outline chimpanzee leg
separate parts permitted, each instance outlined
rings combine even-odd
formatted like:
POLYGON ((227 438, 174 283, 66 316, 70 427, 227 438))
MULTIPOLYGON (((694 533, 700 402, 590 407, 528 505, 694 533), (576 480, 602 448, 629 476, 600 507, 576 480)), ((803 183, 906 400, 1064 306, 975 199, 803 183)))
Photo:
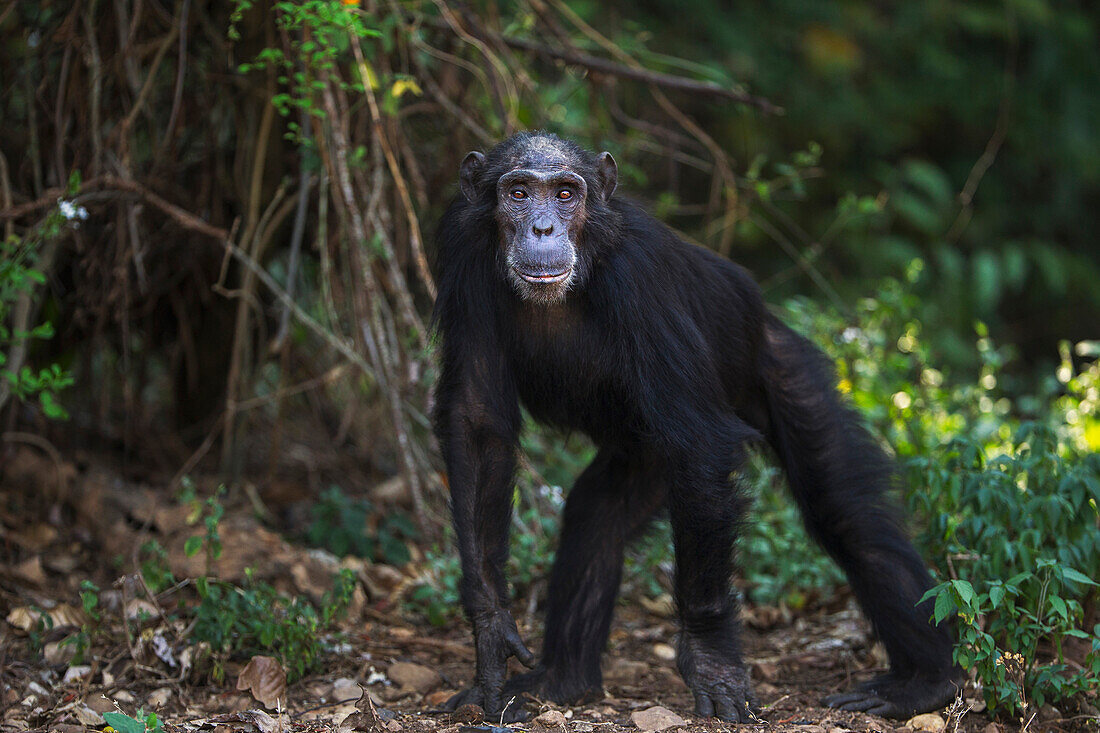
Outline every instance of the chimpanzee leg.
POLYGON ((600 695, 602 683, 600 659, 608 638, 614 605, 620 584, 625 544, 644 527, 664 502, 666 486, 651 460, 604 448, 580 476, 567 497, 563 519, 563 527, 550 580, 542 663, 534 670, 511 680, 505 685, 505 695, 529 692, 557 702, 573 702, 589 694, 600 695))
POLYGON ((841 565, 862 608, 885 647, 890 660, 891 671, 857 691, 827 698, 827 705, 895 717, 904 717, 943 706, 955 696, 957 672, 952 663, 949 627, 930 625, 931 602, 917 603, 932 583, 925 565, 901 529, 886 495, 892 476, 891 462, 859 423, 857 416, 839 400, 830 363, 815 347, 776 321, 768 326, 770 355, 761 370, 768 382, 768 399, 771 422, 769 437, 784 464, 793 493, 811 535, 841 565))
MULTIPOLYGON (((703 717, 716 716, 729 722, 756 723, 756 702, 743 664, 737 603, 731 589, 734 544, 745 503, 729 476, 741 465, 742 449, 737 438, 703 447, 676 465, 674 482, 670 490, 669 507, 676 552, 676 572, 675 595, 682 623, 677 659, 678 669, 695 696, 695 712, 703 717)), ((743 431, 731 430, 726 432, 732 436, 743 431)))

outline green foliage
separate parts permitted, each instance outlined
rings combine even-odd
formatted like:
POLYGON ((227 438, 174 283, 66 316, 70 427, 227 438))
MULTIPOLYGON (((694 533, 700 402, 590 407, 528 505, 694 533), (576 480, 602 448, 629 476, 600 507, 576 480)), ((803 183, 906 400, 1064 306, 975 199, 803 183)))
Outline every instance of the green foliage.
MULTIPOLYGON (((961 610, 956 662, 977 674, 991 709, 1013 711, 1027 701, 1056 702, 1089 689, 1099 663, 1095 650, 1081 669, 1067 665, 1061 653, 1064 636, 1084 638, 1095 648, 1100 642, 1096 630, 1084 629, 1082 607, 1100 576, 1100 526, 1096 517, 1100 490, 1097 419, 1100 369, 1094 361, 1075 371, 1067 344, 1062 347, 1062 364, 1042 395, 1011 399, 1000 387, 1007 354, 994 346, 983 323, 976 324, 978 373, 974 382, 956 383, 934 366, 937 357, 916 314, 920 307, 913 286, 925 268, 919 260, 910 264, 906 283, 887 280, 873 298, 860 300, 854 327, 836 314, 821 312, 802 301, 792 301, 787 312, 837 360, 841 388, 868 419, 874 431, 896 448, 905 476, 905 501, 911 515, 922 520, 917 543, 947 581, 935 589, 937 618, 961 610), (1037 414, 1042 421, 1020 423, 1021 412, 1037 414), (1053 659, 1044 649, 1053 644, 1053 659)), ((794 533, 782 515, 770 530, 782 537, 794 533)), ((801 557, 801 545, 785 548, 789 556, 801 557)), ((1078 346, 1078 355, 1092 354, 1089 343, 1078 346)), ((802 577, 818 583, 823 578, 810 572, 802 577)))
POLYGON ((101 613, 98 608, 99 600, 99 589, 91 580, 82 580, 80 587, 80 595, 82 607, 88 621, 82 624, 80 629, 63 640, 63 645, 72 645, 75 649, 72 664, 82 664, 92 641, 93 636, 101 619, 101 613))
POLYGON ((798 511, 783 489, 783 482, 778 467, 764 461, 760 453, 754 453, 741 482, 753 498, 752 508, 738 544, 739 562, 746 584, 746 595, 751 601, 761 604, 782 604, 793 610, 800 610, 812 599, 825 595, 842 582, 843 576, 837 567, 808 537, 798 511))
MULTIPOLYGON (((68 413, 57 400, 57 393, 74 383, 69 372, 55 362, 36 371, 26 364, 9 364, 9 358, 15 344, 52 339, 55 332, 50 321, 43 321, 27 330, 15 330, 10 324, 15 304, 22 298, 30 296, 35 288, 45 282, 45 275, 35 267, 39 252, 44 243, 57 237, 68 227, 76 227, 80 221, 87 217, 87 210, 63 199, 59 199, 58 206, 50 210, 36 229, 22 238, 12 237, 0 242, 0 378, 20 401, 36 397, 45 416, 52 419, 68 419, 68 413)), ((75 173, 70 182, 70 196, 79 186, 79 176, 75 173)))
POLYGON ((424 571, 418 584, 409 595, 405 605, 407 609, 423 617, 433 626, 443 626, 453 622, 461 615, 459 584, 461 580, 461 564, 456 549, 452 547, 442 550, 437 547, 425 553, 424 571))
POLYGON ((321 634, 346 613, 355 582, 353 574, 345 569, 336 575, 333 589, 327 593, 319 610, 304 598, 284 596, 267 583, 256 581, 249 570, 244 588, 204 576, 195 581, 200 601, 195 609, 191 637, 194 642, 207 642, 215 652, 238 658, 246 658, 259 653, 275 655, 288 671, 288 680, 293 681, 316 667, 324 650, 321 641, 321 634))
POLYGON ((176 580, 169 567, 167 552, 156 540, 149 540, 142 545, 139 551, 140 565, 140 571, 151 593, 158 593, 175 584, 176 580))
MULTIPOLYGON (((185 612, 192 616, 191 639, 195 642, 206 642, 216 654, 239 658, 261 653, 277 657, 288 671, 288 679, 293 681, 315 667, 324 651, 320 635, 345 615, 357 581, 351 569, 343 569, 335 575, 332 589, 324 594, 319 609, 304 598, 284 596, 266 582, 257 581, 249 568, 243 588, 206 575, 194 580, 199 601, 196 607, 185 612)), ((190 557, 205 549, 208 572, 222 551, 218 526, 225 511, 219 499, 226 492, 223 485, 212 496, 200 501, 192 483, 185 480, 179 499, 191 508, 191 520, 203 520, 204 534, 189 537, 185 542, 185 553, 190 557)), ((152 587, 172 582, 172 577, 164 562, 164 551, 159 545, 147 543, 142 550, 150 557, 142 563, 142 572, 148 585, 152 587)), ((215 670, 216 677, 222 673, 219 665, 215 670)))
POLYGON ((139 708, 135 718, 121 712, 107 712, 103 714, 103 718, 109 726, 119 733, 164 733, 163 722, 158 720, 156 713, 152 712, 147 715, 139 708))
MULTIPOLYGON (((237 69, 242 73, 271 68, 278 72, 277 80, 283 90, 273 96, 271 102, 284 117, 293 110, 301 109, 313 117, 325 117, 325 111, 316 96, 336 69, 338 62, 350 55, 350 44, 381 35, 378 30, 367 26, 364 15, 356 5, 337 0, 299 0, 274 2, 276 24, 289 40, 289 49, 270 47, 262 49, 251 62, 242 64, 237 69)), ((254 4, 251 0, 236 0, 236 7, 231 17, 229 37, 234 40, 240 39, 237 25, 254 4)), ((297 122, 289 121, 287 138, 302 144, 307 140, 297 122)), ((420 89, 412 82, 398 80, 391 89, 390 97, 399 98, 410 84, 418 94, 420 89)), ((362 84, 339 82, 341 88, 362 93, 364 89, 362 84)), ((365 67, 361 72, 373 82, 373 71, 365 67)))
POLYGON ((1085 631, 1082 602, 1094 595, 1100 573, 1100 455, 1090 452, 1081 454, 1061 443, 1052 427, 1030 424, 1022 426, 1002 454, 992 456, 969 440, 961 439, 935 457, 910 461, 910 472, 924 484, 923 490, 911 494, 910 503, 920 508, 929 521, 919 540, 952 578, 926 594, 935 598, 935 619, 944 619, 958 610, 960 641, 954 652, 957 663, 977 672, 990 708, 1016 712, 1027 702, 1054 703, 1092 689, 1100 673, 1100 627, 1085 631), (1067 664, 1062 651, 1066 636, 1086 639, 1092 648, 1082 668, 1067 664), (1053 657, 1040 646, 1053 643, 1053 657), (1017 674, 1013 672, 1017 654, 1022 664, 1017 674))
POLYGON ((201 550, 205 550, 208 573, 214 561, 220 558, 223 549, 218 528, 225 511, 220 499, 227 492, 224 485, 219 486, 213 495, 204 500, 198 498, 193 484, 185 476, 178 499, 191 508, 187 523, 193 523, 201 519, 203 523, 204 533, 200 535, 193 535, 185 541, 184 550, 186 557, 194 557, 201 550))
POLYGON ((352 499, 336 486, 332 486, 322 494, 319 500, 311 509, 312 521, 307 531, 307 540, 312 546, 321 547, 340 557, 354 555, 393 565, 403 565, 412 559, 406 542, 415 540, 419 534, 408 514, 396 512, 386 513, 378 517, 376 529, 370 530, 373 508, 367 499, 352 499))

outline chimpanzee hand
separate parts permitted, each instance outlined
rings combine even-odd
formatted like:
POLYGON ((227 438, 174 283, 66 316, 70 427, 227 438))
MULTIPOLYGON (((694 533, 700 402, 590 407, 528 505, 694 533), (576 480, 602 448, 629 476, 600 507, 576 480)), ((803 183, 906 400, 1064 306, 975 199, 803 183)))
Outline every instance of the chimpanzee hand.
POLYGON ((680 640, 677 658, 677 665, 685 682, 692 691, 695 699, 695 714, 704 717, 717 717, 726 722, 739 723, 759 723, 758 704, 752 692, 747 672, 738 660, 685 632, 680 640))
POLYGON ((488 717, 499 715, 506 701, 501 698, 506 674, 508 657, 514 656, 527 667, 532 667, 536 660, 534 654, 525 646, 510 612, 501 608, 488 613, 475 616, 473 620, 476 654, 476 672, 473 686, 454 695, 444 704, 443 709, 452 711, 466 704, 480 705, 488 717))

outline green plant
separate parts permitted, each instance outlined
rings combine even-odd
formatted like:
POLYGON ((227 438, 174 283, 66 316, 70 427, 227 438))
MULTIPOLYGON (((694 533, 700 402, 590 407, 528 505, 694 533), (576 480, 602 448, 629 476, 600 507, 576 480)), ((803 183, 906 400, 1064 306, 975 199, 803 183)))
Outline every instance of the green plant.
MULTIPOLYGON (((28 304, 35 288, 45 282, 45 274, 36 268, 41 250, 46 243, 53 243, 67 227, 76 227, 87 215, 87 211, 65 199, 58 199, 58 205, 49 211, 38 226, 22 238, 13 236, 0 242, 0 407, 11 394, 23 401, 36 396, 44 414, 50 419, 67 419, 69 415, 57 400, 57 393, 73 384, 71 374, 56 362, 36 371, 24 362, 28 341, 47 340, 54 336, 53 325, 47 320, 27 329, 17 314, 22 310, 24 315, 29 311, 28 304)), ((76 195, 80 184, 79 173, 74 173, 69 181, 68 196, 76 195)))
POLYGON ((139 551, 140 565, 140 571, 143 578, 150 591, 155 594, 175 584, 176 580, 170 569, 168 562, 167 551, 155 540, 149 540, 142 545, 139 551))
POLYGON ((219 486, 213 495, 204 500, 199 499, 192 483, 185 477, 179 497, 180 502, 189 506, 191 510, 187 523, 195 523, 201 518, 205 533, 188 537, 183 547, 186 557, 194 557, 201 550, 205 550, 207 570, 209 573, 214 561, 221 557, 222 547, 219 530, 219 524, 225 511, 220 499, 227 492, 224 485, 219 486))
POLYGON ((80 595, 82 607, 87 620, 81 626, 79 630, 64 639, 63 644, 74 646, 75 652, 72 660, 72 664, 82 664, 84 660, 91 643, 93 635, 101 619, 101 614, 98 608, 99 600, 99 589, 91 580, 83 580, 80 585, 80 595))
POLYGON ((461 565, 456 551, 452 549, 442 551, 436 547, 425 552, 424 570, 417 585, 408 596, 406 606, 409 610, 423 616, 432 626, 444 626, 458 618, 461 611, 459 587, 461 580, 461 565))
POLYGON ((741 483, 754 501, 738 547, 742 573, 747 585, 746 594, 751 601, 762 604, 783 604, 794 610, 800 610, 814 597, 826 595, 843 581, 843 575, 836 565, 807 535, 800 515, 787 493, 778 467, 765 461, 760 453, 753 453, 741 483))
POLYGON ((324 649, 321 643, 321 634, 346 613, 355 583, 354 576, 347 569, 334 576, 333 589, 326 594, 319 610, 304 598, 284 596, 267 583, 256 581, 249 569, 243 588, 208 577, 197 578, 196 585, 200 601, 194 612, 192 639, 197 642, 207 642, 216 653, 239 658, 261 653, 270 654, 278 658, 288 671, 288 680, 294 681, 316 666, 324 649))
POLYGON ((163 724, 153 712, 147 715, 139 708, 135 718, 121 712, 107 712, 102 715, 108 725, 118 733, 163 733, 164 729, 163 724))
MULTIPOLYGON (((325 87, 325 80, 330 78, 340 59, 348 57, 350 44, 381 35, 379 31, 367 26, 363 13, 356 7, 341 0, 300 0, 275 2, 273 7, 277 27, 284 31, 288 40, 288 49, 272 47, 262 49, 253 60, 237 67, 241 73, 270 68, 278 72, 277 80, 284 90, 274 95, 271 101, 282 116, 288 116, 292 110, 299 109, 315 117, 325 117, 324 109, 316 100, 318 92, 325 87)), ((252 0, 236 0, 236 7, 232 13, 229 38, 239 40, 237 25, 254 4, 252 0)), ((301 145, 308 140, 297 122, 288 121, 288 137, 301 145)), ((347 83, 337 80, 338 85, 344 90, 362 93, 365 87, 358 83, 347 83)), ((391 96, 400 97, 406 87, 399 86, 400 79, 393 85, 391 96)), ((364 72, 368 78, 373 77, 373 72, 367 66, 364 72)), ((406 80, 414 89, 418 93, 419 89, 413 81, 406 80)))
POLYGON ((1017 713, 1028 703, 1058 702, 1093 689, 1100 672, 1100 627, 1084 630, 1083 602, 1096 595, 1100 573, 1100 456, 1090 451, 1082 454, 1059 441, 1054 427, 1031 424, 1022 426, 1002 454, 992 455, 967 440, 959 440, 939 456, 911 461, 910 470, 924 482, 926 488, 910 498, 930 519, 919 540, 951 578, 925 594, 934 598, 937 622, 959 611, 959 643, 954 651, 957 664, 975 671, 991 709, 1017 713), (1085 640, 1091 648, 1080 667, 1067 663, 1062 647, 1066 636, 1085 640), (1011 662, 1017 654, 1023 662, 1018 671, 1011 662))
POLYGON ((369 528, 373 508, 368 500, 350 498, 337 487, 333 486, 326 490, 311 510, 312 520, 305 537, 310 545, 323 548, 341 557, 351 554, 380 561, 392 565, 402 565, 408 562, 411 558, 406 542, 417 538, 418 534, 415 524, 405 513, 393 512, 378 516, 375 529, 371 532, 369 528))

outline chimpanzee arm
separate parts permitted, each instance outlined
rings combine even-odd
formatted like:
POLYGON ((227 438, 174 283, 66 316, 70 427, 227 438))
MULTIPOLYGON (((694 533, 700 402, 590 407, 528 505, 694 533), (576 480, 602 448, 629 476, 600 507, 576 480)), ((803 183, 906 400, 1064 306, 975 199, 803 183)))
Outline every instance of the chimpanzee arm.
POLYGON ((498 713, 502 708, 501 689, 505 678, 507 658, 514 655, 527 666, 534 665, 534 655, 525 647, 508 609, 508 590, 503 568, 507 558, 512 503, 516 445, 520 419, 515 387, 501 357, 490 347, 473 349, 471 343, 456 344, 449 340, 444 345, 443 371, 439 384, 435 414, 436 430, 441 442, 449 479, 453 515, 463 572, 461 591, 463 607, 473 626, 477 659, 474 687, 449 700, 447 708, 469 703, 481 705, 488 714, 498 713))

